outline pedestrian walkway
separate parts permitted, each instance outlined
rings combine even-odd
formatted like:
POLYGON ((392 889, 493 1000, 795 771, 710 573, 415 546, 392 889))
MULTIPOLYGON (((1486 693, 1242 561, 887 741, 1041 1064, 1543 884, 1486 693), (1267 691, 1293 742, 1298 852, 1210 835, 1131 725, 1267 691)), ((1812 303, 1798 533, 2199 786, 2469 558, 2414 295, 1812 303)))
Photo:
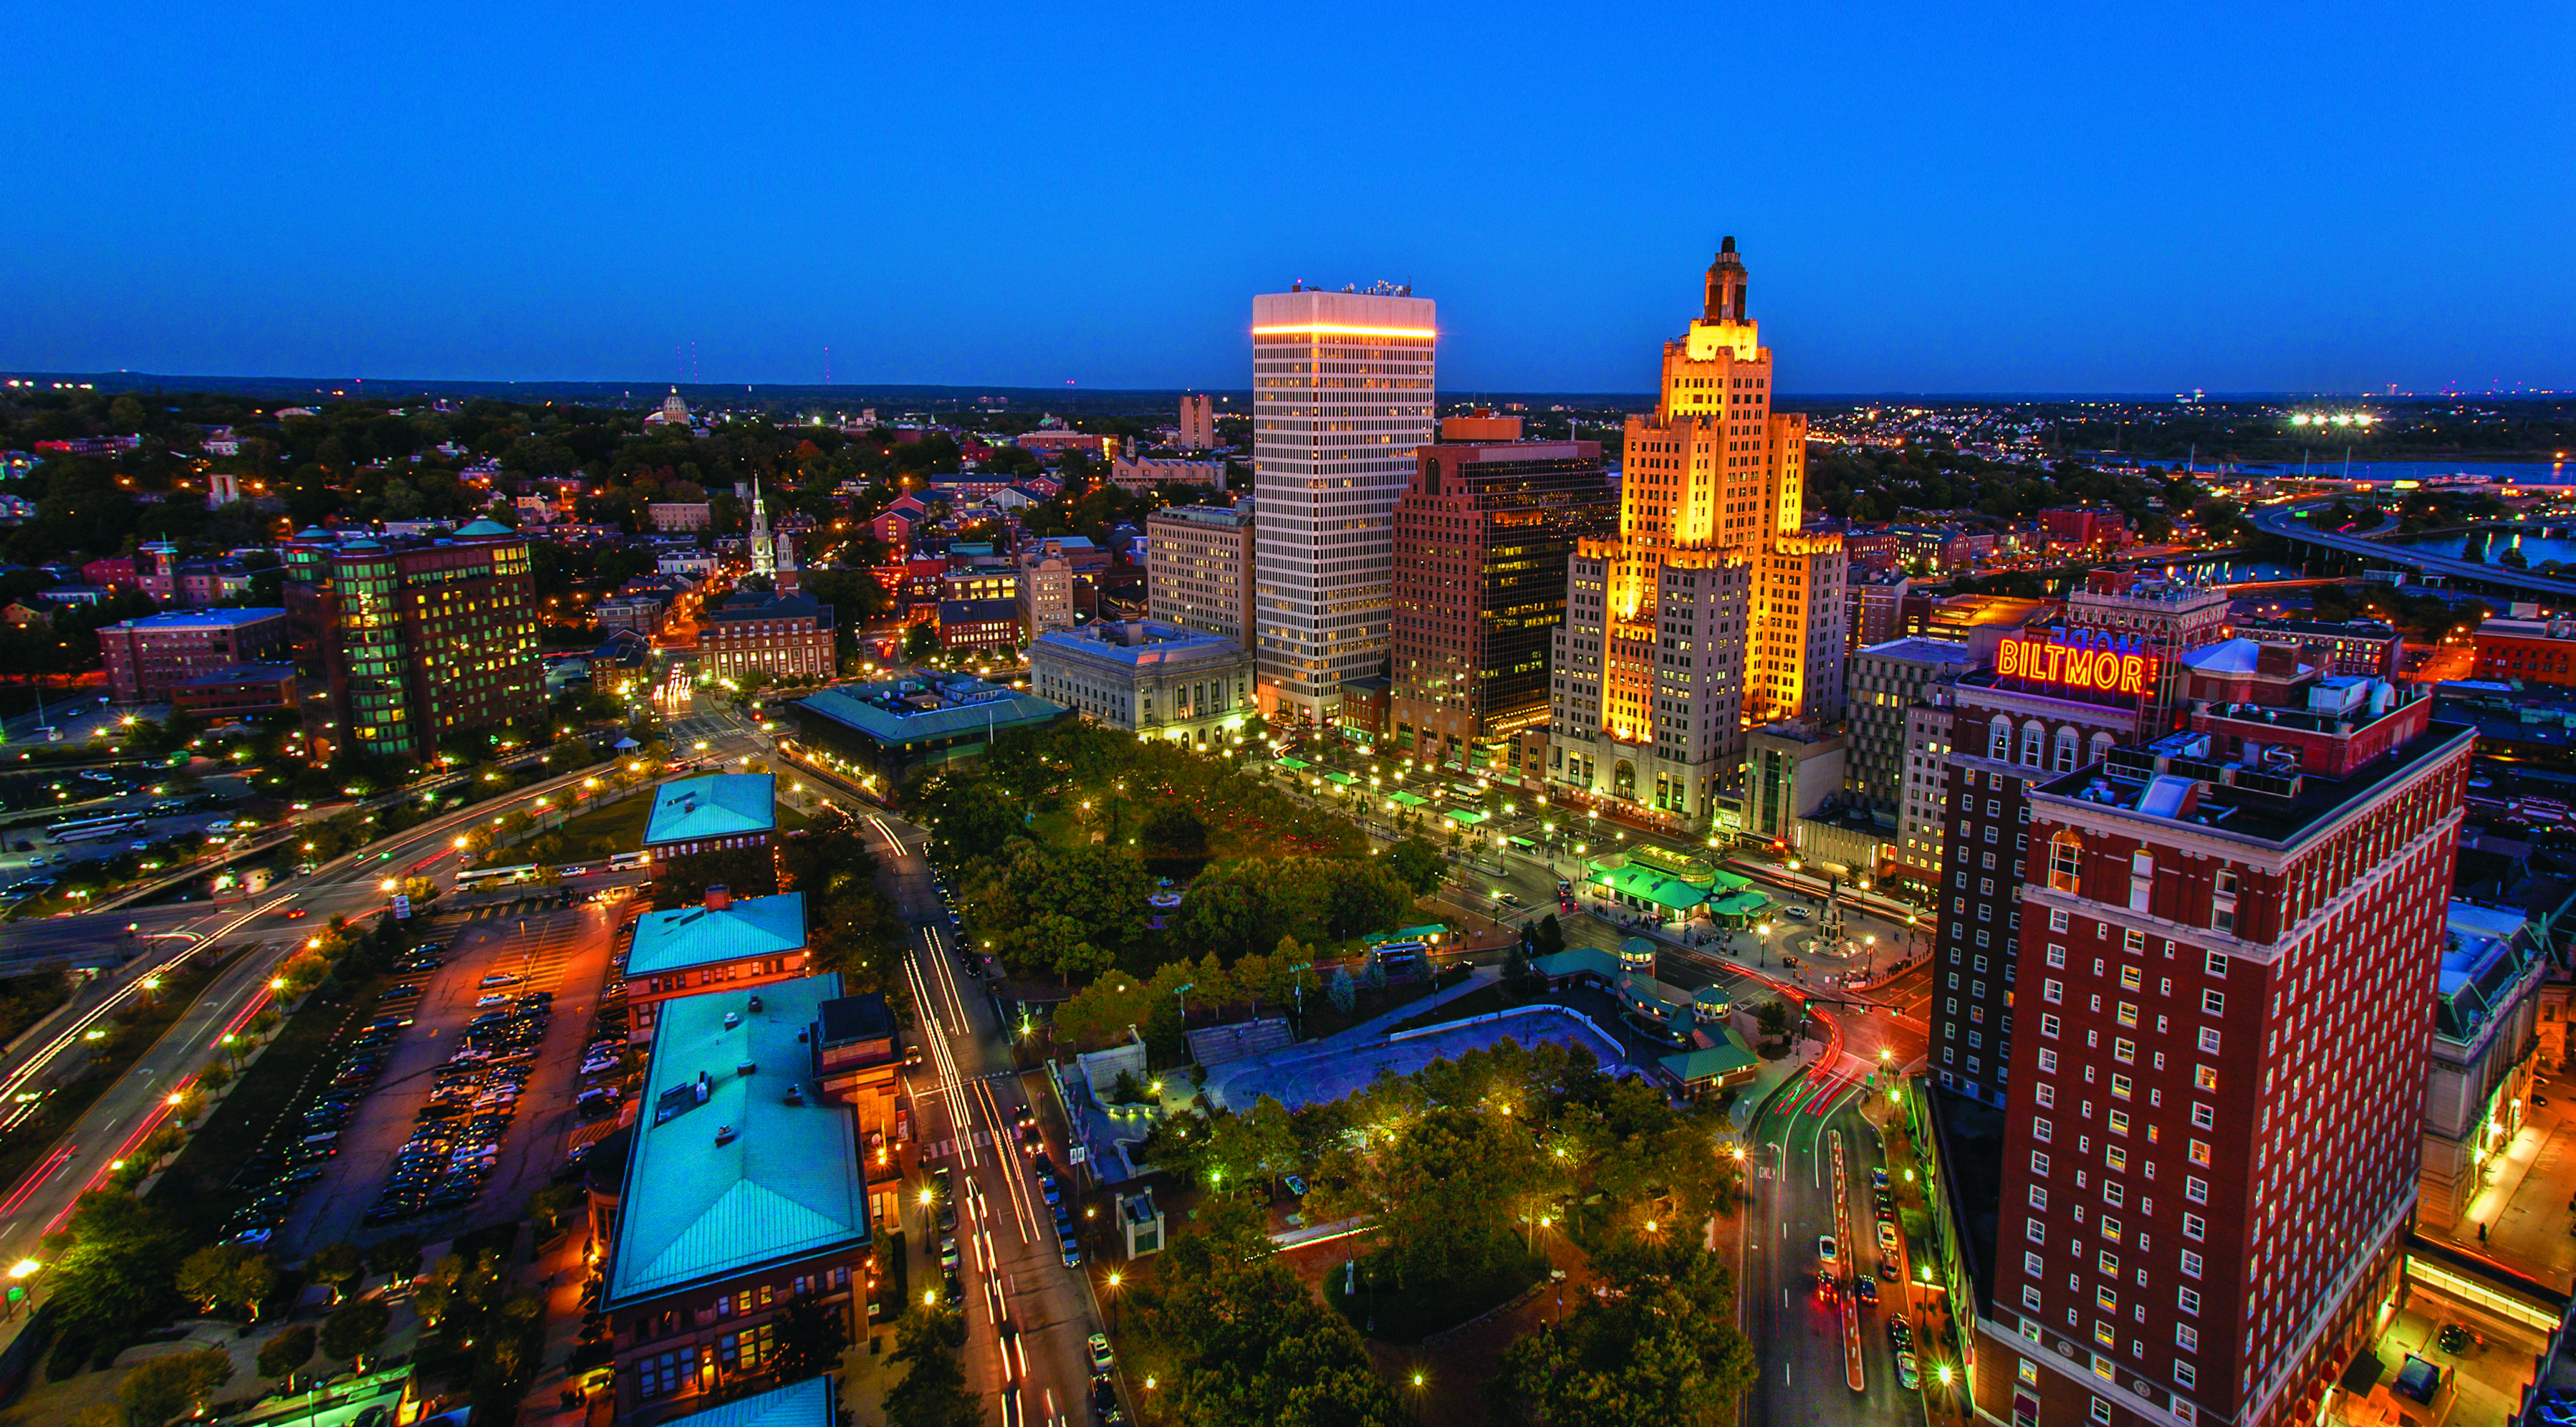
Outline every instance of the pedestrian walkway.
MULTIPOLYGON (((539 1366, 517 1418, 520 1427, 566 1427, 586 1421, 592 1412, 588 1389, 596 1378, 604 1391, 607 1365, 575 1372, 568 1363, 577 1348, 584 1319, 581 1299, 589 1240, 587 1229, 563 1234, 543 1250, 536 1266, 540 1276, 535 1287, 546 1302, 546 1333, 539 1366)), ((608 1405, 603 1390, 600 1406, 608 1405)))

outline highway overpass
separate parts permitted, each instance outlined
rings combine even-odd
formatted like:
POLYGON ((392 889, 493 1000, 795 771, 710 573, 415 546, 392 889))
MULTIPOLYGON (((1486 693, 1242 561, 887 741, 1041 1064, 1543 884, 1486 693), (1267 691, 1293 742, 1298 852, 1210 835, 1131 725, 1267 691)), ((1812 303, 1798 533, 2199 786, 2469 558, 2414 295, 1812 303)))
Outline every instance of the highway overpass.
POLYGON ((2257 507, 2247 513, 2252 524, 2263 533, 2280 538, 2303 564, 2322 559, 2364 569, 2402 569, 2437 578, 2446 586, 2472 592, 2531 598, 2560 606, 2576 606, 2576 579, 2518 570, 2488 562, 2473 562, 2424 550, 2381 543, 2362 536, 2316 529, 2303 515, 2327 509, 2333 502, 2315 501, 2257 507))

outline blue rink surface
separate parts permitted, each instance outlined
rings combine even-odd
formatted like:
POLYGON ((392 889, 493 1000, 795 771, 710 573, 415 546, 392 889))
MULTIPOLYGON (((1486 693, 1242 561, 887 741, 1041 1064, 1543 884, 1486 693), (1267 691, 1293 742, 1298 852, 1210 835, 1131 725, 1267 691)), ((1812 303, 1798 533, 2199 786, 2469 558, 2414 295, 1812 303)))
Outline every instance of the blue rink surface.
POLYGON ((1440 1031, 1398 1042, 1345 1048, 1303 1047, 1211 1069, 1205 1092, 1220 1105, 1239 1111, 1249 1109, 1262 1095, 1274 1096, 1290 1109, 1340 1100, 1372 1083, 1382 1071, 1405 1076, 1440 1058, 1452 1059, 1508 1038, 1524 1046, 1548 1042, 1581 1047, 1592 1054, 1606 1073, 1614 1077, 1642 1069, 1629 1063, 1622 1048, 1573 1017, 1562 1013, 1540 1013, 1440 1031))

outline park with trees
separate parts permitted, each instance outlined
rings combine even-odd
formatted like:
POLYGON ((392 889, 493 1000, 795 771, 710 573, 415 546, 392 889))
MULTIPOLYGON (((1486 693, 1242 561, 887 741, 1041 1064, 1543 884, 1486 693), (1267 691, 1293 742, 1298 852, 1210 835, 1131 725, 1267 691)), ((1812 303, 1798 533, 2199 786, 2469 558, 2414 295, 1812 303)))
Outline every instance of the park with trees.
POLYGON ((1335 963, 1356 957, 1358 939, 1417 921, 1416 902, 1439 886, 1443 863, 1437 850, 1416 838, 1377 851, 1347 819, 1296 801, 1255 773, 1267 759, 1259 728, 1208 754, 1076 722, 1004 734, 981 761, 941 768, 905 791, 903 808, 931 836, 930 858, 952 878, 971 938, 1057 1003, 1051 1027, 1057 1050, 1081 1049, 1139 1026, 1157 1060, 1178 1060, 1184 1025, 1272 1013, 1329 992, 1335 963), (1156 909, 1157 893, 1180 893, 1178 907, 1156 909))
POLYGON ((1736 1330, 1731 1272, 1704 1246, 1707 1226, 1741 1212, 1741 1172, 1732 1128, 1717 1104, 1677 1106, 1643 1078, 1610 1076, 1580 1048, 1505 1040, 1399 1077, 1390 1073, 1346 1099, 1292 1110, 1267 1097, 1242 1112, 1193 1110, 1163 1121, 1139 1154, 1182 1182, 1166 1209, 1196 1216, 1160 1261, 1142 1261, 1127 1293, 1143 1367, 1174 1386, 1162 1400, 1185 1421, 1236 1421, 1251 1403, 1290 1404, 1287 1420, 1401 1421, 1410 1377, 1387 1369, 1462 1324, 1534 1293, 1559 1269, 1606 1290, 1512 1340, 1484 1384, 1497 1420, 1510 1423, 1711 1422, 1752 1378, 1753 1351, 1736 1330), (1267 1238, 1288 1175, 1306 1186, 1296 1209, 1306 1223, 1365 1222, 1344 1262, 1300 1271, 1267 1238))

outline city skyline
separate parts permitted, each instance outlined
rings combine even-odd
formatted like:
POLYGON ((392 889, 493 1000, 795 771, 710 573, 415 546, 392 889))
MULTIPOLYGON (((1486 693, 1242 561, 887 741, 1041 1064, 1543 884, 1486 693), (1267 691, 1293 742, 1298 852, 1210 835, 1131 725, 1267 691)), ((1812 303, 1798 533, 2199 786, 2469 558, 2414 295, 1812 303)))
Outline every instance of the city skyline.
POLYGON ((858 13, 719 26, 620 12, 455 12, 426 35, 370 17, 98 20, 59 10, 28 16, 20 178, 37 203, 0 232, 0 365, 27 370, 567 380, 988 384, 1190 388, 1240 371, 1243 293, 1389 280, 1441 294, 1456 389, 1635 391, 1680 292, 1671 276, 1729 231, 1769 254, 1762 310, 1813 337, 1782 392, 2097 392, 2576 388, 2563 331, 2576 297, 2545 274, 2576 192, 2522 137, 2568 130, 2566 24, 2474 16, 2427 31, 2410 16, 2294 6, 2210 26, 2077 13, 2012 19, 1865 8, 1821 36, 1806 17, 1615 12, 1562 46, 1551 14, 1317 16, 1319 31, 1372 37, 1313 66, 1298 121, 1216 99, 1261 42, 1232 20, 1173 10, 1109 32, 1031 11, 990 16, 965 38, 965 69, 910 59, 960 42, 922 18, 858 13), (1691 134, 1702 176, 1664 188, 1652 223, 1573 223, 1602 168, 1691 134), (773 70, 788 34, 800 51, 848 56, 864 84, 778 85, 773 70), (1738 54, 1722 129, 1704 124, 1696 68, 1714 44, 1738 54), (2402 176, 2421 172, 2512 204, 2443 203, 2402 176), (417 67, 339 63, 367 52, 420 54, 417 67), (1018 102, 959 104, 958 76, 1018 102), (526 83, 523 55, 556 53, 546 84, 526 83), (2421 74, 2472 72, 2481 84, 2424 86, 2421 74))

